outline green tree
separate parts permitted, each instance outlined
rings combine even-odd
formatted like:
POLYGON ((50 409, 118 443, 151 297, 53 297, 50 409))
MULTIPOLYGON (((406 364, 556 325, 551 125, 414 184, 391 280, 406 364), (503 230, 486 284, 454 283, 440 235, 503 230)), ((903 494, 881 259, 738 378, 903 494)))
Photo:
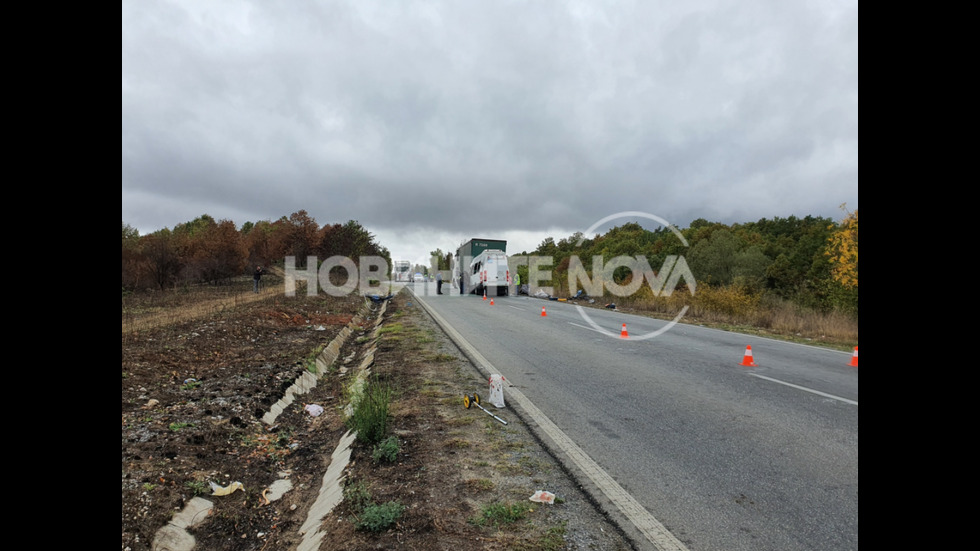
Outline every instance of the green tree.
POLYGON ((432 268, 434 270, 450 270, 450 264, 446 261, 451 257, 443 252, 440 247, 429 253, 430 259, 434 259, 436 263, 432 268))
POLYGON ((734 264, 732 272, 733 278, 733 283, 746 287, 750 290, 755 291, 762 291, 766 285, 766 270, 772 262, 762 251, 758 246, 753 245, 735 254, 734 264))
POLYGON ((693 273, 699 282, 705 282, 712 285, 727 285, 732 283, 734 278, 736 265, 736 255, 739 248, 739 244, 733 233, 726 229, 720 229, 713 232, 710 238, 701 240, 692 247, 689 260, 689 265, 693 273))

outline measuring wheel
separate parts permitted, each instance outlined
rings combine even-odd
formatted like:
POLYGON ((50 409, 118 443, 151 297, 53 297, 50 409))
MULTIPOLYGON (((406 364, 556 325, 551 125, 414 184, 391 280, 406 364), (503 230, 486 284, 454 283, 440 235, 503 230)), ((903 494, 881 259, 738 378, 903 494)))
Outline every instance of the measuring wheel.
POLYGON ((468 409, 475 403, 478 407, 480 403, 480 398, 478 394, 474 393, 473 395, 464 395, 463 402, 465 408, 468 409))
POLYGON ((472 396, 464 394, 463 403, 465 408, 468 409, 474 404, 480 409, 497 420, 506 425, 508 422, 489 411, 484 408, 480 403, 480 398, 478 394, 474 393, 472 396))

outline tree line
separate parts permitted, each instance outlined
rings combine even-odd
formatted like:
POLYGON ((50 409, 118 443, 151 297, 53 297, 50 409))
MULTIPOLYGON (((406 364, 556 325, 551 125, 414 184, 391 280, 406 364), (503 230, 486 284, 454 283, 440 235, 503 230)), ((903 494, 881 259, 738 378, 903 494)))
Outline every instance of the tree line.
MULTIPOLYGON (((602 256, 604 263, 618 256, 645 256, 654 271, 671 255, 684 258, 697 280, 697 286, 732 287, 756 295, 789 300, 801 306, 821 311, 837 311, 858 314, 858 211, 848 212, 842 204, 845 215, 842 221, 810 216, 767 219, 730 225, 698 219, 679 231, 686 242, 686 246, 669 227, 650 231, 633 222, 610 229, 606 234, 587 237, 579 232, 557 241, 549 236, 535 250, 521 254, 552 256, 554 264, 552 287, 565 292, 569 291, 568 270, 571 257, 576 255, 592 278, 592 256, 602 256)), ((617 284, 628 284, 633 276, 628 269, 622 268, 612 274, 617 284)), ((523 281, 527 281, 527 266, 518 269, 523 281)))
POLYGON ((288 256, 294 256, 296 268, 306 268, 307 256, 314 256, 321 260, 337 255, 348 257, 356 261, 362 256, 381 256, 391 265, 389 250, 376 242, 375 237, 355 220, 320 226, 304 209, 274 221, 245 222, 240 229, 230 220, 217 220, 206 214, 191 221, 141 236, 137 230, 123 221, 122 226, 122 285, 124 291, 150 288, 165 289, 188 283, 220 284, 238 276, 250 274, 255 266, 265 266, 282 261, 288 256))

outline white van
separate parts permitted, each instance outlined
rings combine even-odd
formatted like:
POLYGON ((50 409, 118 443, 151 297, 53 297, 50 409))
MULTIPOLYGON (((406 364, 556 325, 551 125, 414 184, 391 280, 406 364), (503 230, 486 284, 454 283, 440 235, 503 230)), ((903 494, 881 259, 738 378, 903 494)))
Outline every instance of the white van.
POLYGON ((507 256, 501 249, 486 249, 471 261, 469 268, 464 278, 466 289, 470 289, 472 293, 483 295, 485 291, 487 295, 507 296, 511 282, 507 256))

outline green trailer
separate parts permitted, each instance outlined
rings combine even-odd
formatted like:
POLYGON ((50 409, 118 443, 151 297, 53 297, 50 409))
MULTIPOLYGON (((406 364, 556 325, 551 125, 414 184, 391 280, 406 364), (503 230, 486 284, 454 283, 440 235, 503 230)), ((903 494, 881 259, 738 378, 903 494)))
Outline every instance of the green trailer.
MULTIPOLYGON (((455 252, 453 270, 453 288, 460 289, 460 294, 482 292, 483 287, 472 272, 472 262, 486 250, 496 250, 506 253, 506 240, 502 240, 479 238, 472 238, 460 245, 455 252)), ((507 290, 504 286, 504 295, 507 290)))

